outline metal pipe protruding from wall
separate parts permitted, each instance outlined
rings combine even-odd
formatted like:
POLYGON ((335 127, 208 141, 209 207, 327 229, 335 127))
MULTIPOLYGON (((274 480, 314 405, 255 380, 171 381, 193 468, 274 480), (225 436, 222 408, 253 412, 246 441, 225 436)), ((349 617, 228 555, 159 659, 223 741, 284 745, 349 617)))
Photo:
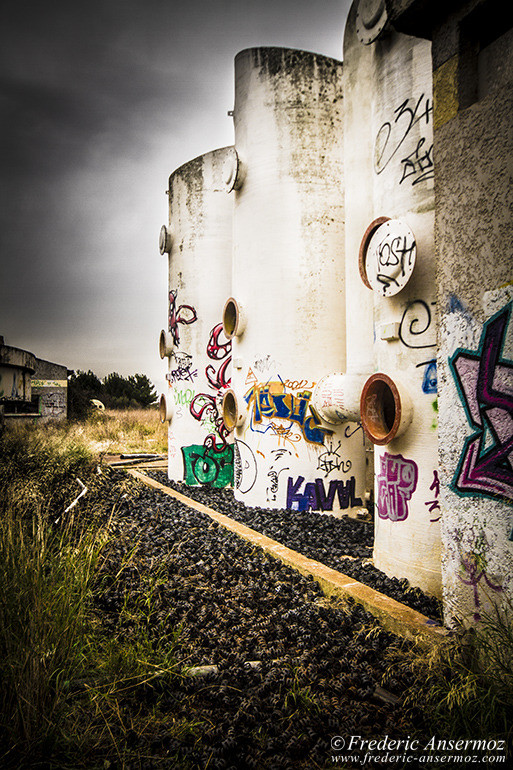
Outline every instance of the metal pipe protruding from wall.
POLYGON ((241 427, 245 420, 246 414, 246 410, 243 406, 243 402, 237 395, 233 389, 229 389, 224 392, 222 403, 222 414, 225 427, 230 433, 234 431, 236 427, 241 427))
POLYGON ((312 406, 318 415, 328 424, 335 425, 350 421, 360 422, 360 400, 362 389, 368 375, 333 373, 320 379, 315 386, 312 395, 312 406))
POLYGON ((360 408, 362 425, 366 434, 373 444, 382 446, 388 444, 395 438, 403 434, 412 422, 413 414, 413 405, 410 397, 404 386, 383 373, 374 373, 364 385, 361 396, 360 408))
POLYGON ((160 358, 163 359, 172 355, 174 350, 174 341, 172 333, 168 331, 161 330, 159 338, 159 350, 160 358))
POLYGON ((226 160, 223 169, 223 181, 227 193, 241 189, 244 179, 244 167, 236 150, 233 147, 232 151, 226 160))
POLYGON ((172 247, 172 240, 170 232, 166 225, 162 225, 159 235, 159 250, 161 255, 163 255, 170 252, 172 247))
POLYGON ((231 296, 226 302, 224 306, 222 315, 223 329, 225 336, 229 339, 242 335, 246 327, 247 321, 246 313, 243 305, 231 296))
POLYGON ((171 422, 174 414, 174 407, 170 395, 161 394, 159 402, 159 408, 160 422, 163 423, 167 422, 171 422))

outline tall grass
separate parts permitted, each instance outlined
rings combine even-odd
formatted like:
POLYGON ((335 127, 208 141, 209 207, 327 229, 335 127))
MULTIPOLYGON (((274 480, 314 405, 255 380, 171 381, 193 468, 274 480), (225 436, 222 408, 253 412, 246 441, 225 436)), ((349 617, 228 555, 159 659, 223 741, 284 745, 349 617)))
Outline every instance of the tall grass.
POLYGON ((158 409, 154 408, 147 409, 132 409, 96 411, 85 420, 79 423, 70 423, 67 429, 69 434, 76 437, 93 451, 105 454, 111 454, 137 452, 152 453, 167 453, 167 425, 160 422, 158 409))
MULTIPOLYGON (((97 456, 91 452, 87 426, 59 426, 15 427, 7 430, 0 440, 0 767, 36 767, 41 759, 63 753, 73 757, 65 767, 82 768, 82 756, 99 751, 120 758, 126 732, 121 705, 134 691, 173 676, 173 644, 158 646, 151 641, 149 618, 156 575, 141 579, 141 593, 129 604, 134 615, 134 631, 129 639, 114 638, 103 631, 92 600, 100 591, 110 549, 115 547, 111 533, 111 522, 121 498, 134 493, 133 479, 111 480, 99 469, 97 456), (79 479, 88 492, 75 502, 82 489, 79 479)), ((154 718, 151 714, 138 719, 141 732, 153 730, 154 718)))

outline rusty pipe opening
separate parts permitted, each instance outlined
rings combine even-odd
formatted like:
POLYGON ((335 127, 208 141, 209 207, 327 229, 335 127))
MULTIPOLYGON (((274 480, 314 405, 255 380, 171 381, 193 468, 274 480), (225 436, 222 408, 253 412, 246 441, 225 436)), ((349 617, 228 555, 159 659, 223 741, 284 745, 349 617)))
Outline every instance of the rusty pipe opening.
POLYGON ((225 335, 228 339, 233 339, 233 337, 238 336, 244 331, 245 325, 245 315, 242 307, 238 301, 231 297, 226 302, 223 311, 223 328, 225 335))
POLYGON ((411 422, 413 414, 412 404, 408 394, 402 386, 392 380, 388 375, 381 373, 375 373, 367 380, 362 390, 360 406, 362 426, 369 439, 376 445, 386 445, 406 430, 411 422))
POLYGON ((222 403, 222 413, 224 424, 227 430, 231 432, 238 426, 242 424, 244 420, 244 412, 241 410, 239 400, 234 390, 229 389, 224 392, 222 403))

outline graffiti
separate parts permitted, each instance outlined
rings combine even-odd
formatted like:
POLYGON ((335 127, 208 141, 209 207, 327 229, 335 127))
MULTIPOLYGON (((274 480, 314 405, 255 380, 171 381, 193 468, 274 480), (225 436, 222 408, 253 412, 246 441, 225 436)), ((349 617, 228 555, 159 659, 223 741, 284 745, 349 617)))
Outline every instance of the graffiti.
POLYGON ((192 355, 184 352, 174 352, 172 357, 175 359, 176 364, 175 368, 170 370, 166 377, 167 380, 171 382, 182 381, 188 381, 192 382, 198 375, 197 369, 192 370, 192 355))
POLYGON ((323 444, 326 435, 331 435, 333 431, 320 426, 320 420, 310 407, 311 391, 302 391, 294 395, 285 391, 284 382, 278 381, 253 386, 244 396, 248 406, 253 406, 253 418, 256 424, 261 424, 264 417, 270 420, 275 419, 285 419, 297 424, 301 427, 304 439, 312 443, 323 444))
POLYGON ((234 486, 243 494, 247 493, 253 488, 257 475, 257 463, 253 452, 249 446, 244 442, 236 439, 234 443, 234 456, 233 460, 234 486))
MULTIPOLYGON (((383 123, 377 133, 375 143, 375 171, 378 175, 382 173, 404 144, 414 127, 419 124, 428 127, 434 109, 430 99, 421 94, 416 103, 408 98, 394 110, 395 119, 383 123)), ((420 138, 414 151, 401 160, 402 174, 401 183, 407 178, 414 177, 412 184, 429 179, 433 177, 432 148, 422 151, 426 142, 426 138, 420 138)))
POLYGON ((486 573, 484 565, 484 558, 480 553, 468 552, 460 556, 461 565, 463 573, 458 575, 460 581, 466 585, 471 586, 473 590, 473 598, 475 611, 473 615, 474 621, 478 622, 481 618, 480 608, 481 606, 478 588, 480 583, 483 579, 487 586, 496 593, 502 592, 503 588, 499 585, 497 585, 490 580, 486 573))
POLYGON ((375 253, 377 258, 376 273, 375 280, 383 286, 384 295, 393 283, 396 288, 402 288, 404 285, 408 267, 408 277, 411 270, 412 261, 414 260, 416 251, 416 240, 410 235, 396 235, 391 238, 388 234, 377 246, 375 253))
POLYGON ((174 401, 175 405, 190 405, 193 400, 195 395, 195 391, 191 389, 188 389, 180 391, 174 390, 173 393, 174 401))
POLYGON ((191 486, 203 484, 209 484, 215 487, 224 487, 230 484, 233 477, 233 445, 227 444, 220 448, 206 445, 194 445, 182 447, 185 473, 184 479, 187 484, 191 486))
POLYGON ((276 363, 269 354, 264 358, 254 361, 254 368, 258 371, 262 373, 271 369, 275 368, 276 363))
POLYGON ((434 177, 433 150, 433 143, 425 149, 426 139, 423 137, 418 141, 417 146, 413 152, 401 161, 403 165, 403 174, 398 184, 402 184, 406 179, 414 177, 411 183, 413 186, 421 182, 434 177))
POLYGON ((66 409, 66 393, 62 392, 46 393, 41 394, 41 413, 48 416, 48 415, 57 416, 64 413, 66 409))
POLYGON ((435 358, 430 360, 416 364, 416 368, 425 367, 422 384, 422 392, 426 394, 436 394, 438 382, 437 379, 437 363, 435 358))
POLYGON ((406 459, 401 455, 392 455, 386 452, 380 459, 380 472, 377 478, 377 504, 379 517, 393 521, 404 521, 408 516, 408 502, 416 490, 418 478, 418 467, 414 461, 406 459))
POLYGON ((217 434, 221 439, 224 446, 229 433, 224 424, 223 418, 219 411, 218 404, 215 397, 209 394, 199 393, 193 399, 190 403, 190 412, 193 418, 199 421, 205 429, 211 431, 211 434, 217 434))
POLYGON ((344 461, 340 456, 339 450, 341 446, 341 441, 339 441, 337 446, 333 448, 333 442, 331 439, 327 445, 327 450, 318 455, 318 464, 317 469, 323 471, 326 477, 332 472, 336 470, 342 470, 343 473, 348 473, 352 466, 351 460, 344 461))
POLYGON ((513 304, 512 302, 497 313, 484 324, 478 351, 458 349, 448 361, 469 423, 475 432, 466 440, 452 484, 453 490, 460 495, 481 495, 513 503, 513 361, 501 358, 507 329, 510 321, 513 304))
POLYGON ((190 412, 193 418, 201 422, 202 426, 211 431, 205 442, 215 444, 216 433, 221 439, 221 447, 226 446, 226 439, 229 432, 224 424, 223 418, 220 412, 218 399, 221 391, 229 386, 231 380, 227 375, 229 363, 231 362, 231 341, 220 343, 220 336, 223 329, 222 324, 217 324, 211 329, 206 349, 207 355, 211 360, 223 361, 217 370, 210 364, 206 366, 205 373, 210 387, 216 391, 216 396, 206 393, 198 393, 190 404, 190 412))
MULTIPOLYGON (((433 481, 429 488, 433 493, 433 500, 427 501, 424 504, 429 507, 427 511, 431 514, 435 512, 440 510, 439 496, 440 492, 440 483, 438 473, 435 469, 433 472, 433 481)), ((441 517, 440 515, 435 513, 435 517, 429 519, 433 523, 439 521, 441 517)))
POLYGON ((295 480, 289 476, 287 490, 287 509, 302 511, 311 510, 332 511, 336 494, 342 510, 356 506, 363 506, 360 498, 355 496, 355 477, 351 476, 347 481, 331 479, 327 493, 325 488, 323 479, 317 478, 312 482, 306 483, 303 492, 298 491, 305 480, 302 475, 295 480))
POLYGON ((282 473, 290 469, 290 467, 283 464, 287 462, 292 453, 290 450, 284 448, 280 448, 272 451, 273 461, 268 472, 269 484, 266 490, 267 502, 276 502, 279 485, 279 478, 282 473))
MULTIPOLYGON (((429 306, 425 301, 418 299, 408 304, 403 313, 400 324, 399 331, 399 337, 402 343, 407 347, 411 349, 419 349, 436 347, 435 330, 432 326, 432 314, 429 306), (432 334, 432 342, 424 337, 420 342, 416 338, 421 337, 427 333, 431 328, 432 334)), ((430 305, 437 305, 433 301, 430 305)))
POLYGON ((347 425, 344 430, 344 435, 346 438, 350 438, 359 431, 361 431, 362 443, 365 447, 365 434, 362 423, 358 422, 355 427, 351 424, 347 425))
POLYGON ((188 325, 194 323, 197 319, 196 309, 189 305, 182 305, 176 307, 177 291, 172 289, 169 293, 169 317, 168 321, 169 325, 169 331, 172 335, 174 344, 178 347, 180 343, 179 328, 179 324, 188 325))

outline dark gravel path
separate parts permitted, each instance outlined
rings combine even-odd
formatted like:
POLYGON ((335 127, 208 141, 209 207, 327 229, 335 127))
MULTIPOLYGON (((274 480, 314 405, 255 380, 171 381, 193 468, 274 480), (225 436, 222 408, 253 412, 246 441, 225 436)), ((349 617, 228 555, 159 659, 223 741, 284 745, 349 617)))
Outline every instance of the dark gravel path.
POLYGON ((219 670, 206 676, 178 676, 170 683, 149 687, 139 693, 137 703, 126 706, 147 710, 155 701, 173 726, 188 720, 195 727, 178 737, 175 729, 161 730, 148 745, 139 745, 135 736, 127 755, 140 757, 131 764, 124 759, 123 768, 181 768, 193 770, 291 768, 311 769, 332 767, 337 751, 331 745, 336 736, 378 738, 387 735, 402 739, 422 731, 422 710, 405 706, 406 695, 412 692, 413 678, 401 650, 410 646, 377 627, 374 619, 359 606, 326 600, 317 584, 250 545, 200 513, 155 490, 137 484, 138 493, 123 500, 111 527, 115 543, 103 568, 103 576, 95 601, 104 632, 122 638, 131 634, 144 605, 147 626, 153 644, 160 649, 174 646, 174 656, 183 665, 217 664, 219 670), (248 661, 260 661, 259 668, 248 667, 248 661))
POLYGON ((191 487, 179 482, 170 481, 164 471, 146 471, 152 478, 218 511, 307 556, 343 573, 407 605, 434 620, 441 622, 442 606, 440 601, 411 586, 406 579, 390 578, 367 561, 372 557, 373 536, 373 524, 346 517, 338 518, 313 512, 250 508, 234 499, 233 491, 229 489, 217 489, 206 486, 191 487))

